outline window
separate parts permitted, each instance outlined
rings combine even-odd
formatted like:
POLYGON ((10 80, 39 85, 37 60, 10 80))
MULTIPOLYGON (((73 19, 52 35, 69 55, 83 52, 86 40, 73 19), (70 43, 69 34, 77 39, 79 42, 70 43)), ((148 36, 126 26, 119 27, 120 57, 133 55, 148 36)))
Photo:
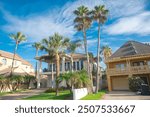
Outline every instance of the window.
POLYGON ((5 65, 7 64, 7 62, 6 58, 3 58, 2 60, 2 64, 5 65))
POLYGON ((56 66, 57 65, 53 64, 53 71, 56 71, 56 66))
POLYGON ((80 68, 79 65, 79 61, 77 61, 77 70, 81 69, 80 68))
POLYGON ((49 64, 49 71, 52 72, 52 64, 49 64))
POLYGON ((118 69, 124 70, 125 68, 125 64, 117 64, 116 67, 118 69))
POLYGON ((73 62, 73 70, 76 70, 76 62, 73 62))
POLYGON ((81 69, 83 69, 83 60, 79 61, 81 62, 81 69))
POLYGON ((139 61, 141 62, 133 62, 133 66, 143 66, 144 65, 144 61, 139 61))
POLYGON ((60 71, 62 71, 62 62, 60 65, 60 71))
POLYGON ((70 62, 67 63, 68 69, 66 70, 70 70, 71 69, 70 62))
POLYGON ((150 70, 150 61, 148 61, 148 64, 150 70))
POLYGON ((150 66, 150 61, 148 61, 148 65, 150 66))

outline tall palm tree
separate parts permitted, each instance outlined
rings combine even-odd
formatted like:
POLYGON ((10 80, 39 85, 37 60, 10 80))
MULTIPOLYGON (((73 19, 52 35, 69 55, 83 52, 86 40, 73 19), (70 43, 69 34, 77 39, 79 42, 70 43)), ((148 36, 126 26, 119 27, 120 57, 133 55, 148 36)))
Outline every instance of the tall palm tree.
POLYGON ((77 8, 74 12, 74 13, 76 16, 75 21, 74 19, 75 27, 78 31, 82 31, 84 40, 84 45, 85 51, 87 58, 87 71, 90 77, 90 70, 89 65, 90 67, 89 62, 89 57, 88 53, 87 38, 86 33, 88 28, 90 28, 92 21, 90 16, 90 12, 88 8, 84 6, 81 6, 77 8))
POLYGON ((82 46, 81 41, 82 40, 75 40, 77 41, 72 41, 70 42, 68 47, 67 48, 67 49, 71 55, 71 70, 73 73, 73 55, 75 52, 77 48, 82 46))
POLYGON ((112 54, 112 49, 107 45, 105 46, 103 46, 102 49, 102 53, 104 57, 105 62, 112 54))
POLYGON ((96 88, 95 93, 99 92, 98 91, 99 84, 99 80, 100 68, 99 70, 100 66, 99 68, 100 64, 99 65, 100 61, 99 63, 100 59, 100 28, 101 24, 104 24, 107 19, 108 12, 107 8, 106 10, 104 5, 99 5, 101 6, 95 6, 94 10, 90 13, 92 13, 92 19, 96 21, 98 25, 98 38, 97 53, 97 58, 98 56, 97 63, 97 69, 96 84, 96 88))
POLYGON ((9 34, 10 38, 14 39, 16 43, 14 51, 13 60, 12 61, 11 74, 9 75, 12 75, 13 71, 14 62, 16 54, 16 52, 18 48, 18 46, 21 42, 26 41, 26 36, 20 32, 17 32, 17 34, 11 34, 10 35, 9 34))
POLYGON ((36 42, 32 45, 36 50, 36 56, 38 56, 38 52, 41 48, 41 43, 40 42, 36 42))
POLYGON ((55 58, 56 70, 56 96, 58 95, 58 91, 59 83, 57 79, 59 77, 60 73, 60 54, 62 54, 68 45, 69 43, 69 39, 67 38, 65 38, 57 33, 56 33, 52 36, 51 36, 47 39, 43 39, 42 41, 43 45, 42 46, 42 50, 46 50, 44 51, 48 52, 49 55, 54 57, 55 58))
MULTIPOLYGON (((41 48, 41 43, 40 42, 36 42, 31 46, 34 47, 36 50, 36 55, 35 55, 37 58, 38 54, 38 53, 41 48)), ((36 78, 37 76, 37 69, 38 67, 37 62, 36 60, 36 65, 35 70, 36 68, 35 72, 36 78)))

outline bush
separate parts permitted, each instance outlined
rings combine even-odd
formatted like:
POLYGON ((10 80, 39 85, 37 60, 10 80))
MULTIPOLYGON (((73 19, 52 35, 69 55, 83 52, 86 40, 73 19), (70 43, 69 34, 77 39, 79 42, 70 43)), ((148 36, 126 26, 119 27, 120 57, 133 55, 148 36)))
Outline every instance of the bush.
MULTIPOLYGON (((56 92, 56 89, 54 88, 50 88, 46 90, 45 93, 51 93, 56 92)), ((66 87, 61 87, 60 86, 59 91, 63 91, 67 89, 66 87)))
POLYGON ((129 89, 134 92, 138 91, 141 86, 142 83, 143 85, 144 81, 139 77, 129 77, 129 89))

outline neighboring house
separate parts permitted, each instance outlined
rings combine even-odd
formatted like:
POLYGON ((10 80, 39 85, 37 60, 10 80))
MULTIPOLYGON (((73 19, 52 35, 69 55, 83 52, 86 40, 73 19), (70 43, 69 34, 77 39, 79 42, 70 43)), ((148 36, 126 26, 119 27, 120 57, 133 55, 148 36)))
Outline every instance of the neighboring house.
MULTIPOLYGON (((31 64, 27 61, 20 57, 20 56, 16 54, 14 63, 13 74, 18 75, 34 75, 34 70, 31 64)), ((0 50, 0 75, 9 75, 11 71, 12 62, 13 56, 14 54, 12 53, 0 50)))
MULTIPOLYGON (((36 58, 38 61, 38 68, 37 79, 39 79, 38 83, 39 81, 40 83, 38 88, 41 87, 53 87, 51 88, 55 87, 56 71, 56 65, 54 63, 55 60, 54 59, 51 61, 49 56, 47 55, 42 55, 44 56, 36 57, 36 58), (47 63, 47 68, 42 69, 42 62, 47 63)), ((84 69, 87 69, 87 61, 86 56, 87 55, 83 54, 75 53, 77 54, 73 54, 73 70, 76 71, 84 69)), ((62 73, 66 72, 71 71, 71 61, 70 56, 69 54, 65 54, 60 56, 60 73, 62 73)), ((93 60, 94 59, 90 58, 90 62, 91 70, 89 71, 92 71, 93 67, 93 63, 92 65, 93 60)), ((61 83, 60 86, 65 86, 65 83, 61 83)))
POLYGON ((134 41, 128 41, 123 45, 111 56, 106 60, 107 69, 107 73, 108 87, 109 91, 116 90, 129 90, 129 88, 128 77, 133 76, 139 76, 144 82, 150 86, 150 47, 149 45, 134 41))

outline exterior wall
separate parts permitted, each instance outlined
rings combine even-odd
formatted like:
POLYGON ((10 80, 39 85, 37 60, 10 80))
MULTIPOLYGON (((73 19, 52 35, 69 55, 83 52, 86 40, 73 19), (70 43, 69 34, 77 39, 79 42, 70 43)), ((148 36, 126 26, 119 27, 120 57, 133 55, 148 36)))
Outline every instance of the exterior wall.
MULTIPOLYGON (((20 69, 24 69, 22 70, 28 73, 32 72, 33 74, 34 70, 32 67, 33 66, 23 64, 21 61, 17 60, 15 60, 14 63, 14 67, 18 67, 19 68, 15 69, 15 72, 21 73, 23 71, 20 69)), ((0 56, 0 61, 2 64, 0 66, 0 70, 3 70, 7 68, 12 66, 12 59, 8 58, 7 58, 0 56), (4 62, 4 58, 6 61, 7 62, 4 62), (6 63, 6 64, 5 65, 5 63, 6 63)))
POLYGON ((84 97, 88 94, 88 92, 87 88, 83 88, 79 89, 73 89, 73 100, 78 100, 84 97))
MULTIPOLYGON (((40 71, 41 76, 40 79, 44 79, 42 77, 42 75, 47 75, 46 82, 47 82, 47 86, 46 84, 45 87, 49 87, 54 88, 55 86, 55 81, 56 77, 55 79, 56 72, 56 68, 54 68, 55 66, 54 64, 52 69, 52 66, 50 68, 49 66, 47 67, 47 71, 46 72, 40 71)), ((76 71, 84 69, 86 70, 87 68, 87 64, 86 60, 76 59, 73 61, 75 63, 73 69, 74 67, 74 71, 76 71), (83 63, 83 67, 82 65, 83 63)), ((64 67, 64 69, 62 64, 62 68, 60 68, 60 73, 66 72, 71 70, 71 63, 70 61, 61 61, 60 65, 61 64, 64 63, 64 67), (69 63, 67 62, 70 62, 70 67, 69 65, 70 69, 69 70, 67 65, 66 67, 65 64, 69 63)), ((66 83, 64 82, 63 82, 58 86, 62 87, 66 87, 66 83)), ((92 65, 93 64, 90 64, 91 72, 93 68, 92 65)), ((41 84, 44 84, 45 81, 41 80, 41 82, 40 80, 41 84)), ((42 65, 40 67, 42 70, 42 65)), ((53 63, 49 64, 48 65, 53 65, 51 64, 53 63)))
MULTIPOLYGON (((125 74, 127 79, 130 76, 136 75, 139 76, 143 76, 143 74, 148 75, 150 72, 150 63, 148 65, 148 61, 149 63, 150 61, 150 56, 144 57, 140 57, 140 56, 135 58, 131 57, 133 58, 128 58, 125 60, 121 60, 121 59, 117 61, 113 62, 108 62, 107 65, 107 79, 109 91, 113 90, 113 88, 112 84, 115 84, 112 81, 113 78, 119 78, 117 77, 124 78, 125 74), (116 68, 117 63, 118 64, 123 64, 125 65, 123 70, 121 67, 120 69, 116 68), (137 63, 138 65, 135 64, 135 62, 143 62, 141 63, 137 63)), ((120 83, 119 83, 114 85, 118 85, 119 88, 119 84, 122 84, 120 83)), ((115 82, 119 82, 121 81, 117 81, 115 82)), ((148 80, 150 77, 149 75, 148 80)), ((150 82, 149 79, 148 82, 150 82)), ((123 81, 122 82, 123 84, 123 81)), ((120 89, 121 91, 121 88, 120 89)))

